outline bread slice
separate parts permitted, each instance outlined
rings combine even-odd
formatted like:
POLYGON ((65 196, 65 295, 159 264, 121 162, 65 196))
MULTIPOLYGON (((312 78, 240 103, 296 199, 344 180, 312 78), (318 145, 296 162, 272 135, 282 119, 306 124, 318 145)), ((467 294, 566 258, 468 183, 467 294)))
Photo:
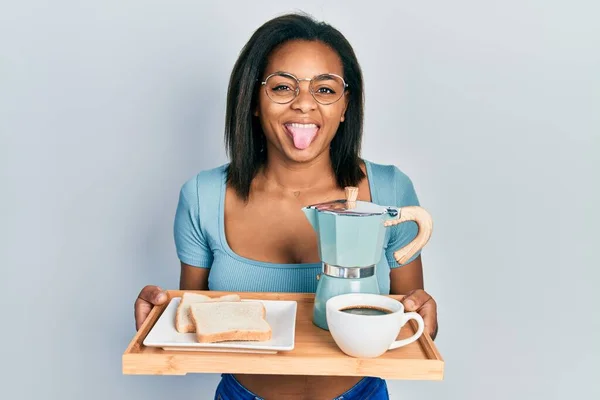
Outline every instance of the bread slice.
POLYGON ((266 341, 272 339, 272 329, 266 320, 266 309, 262 302, 256 301, 246 301, 244 302, 213 302, 195 303, 190 305, 190 312, 191 318, 196 327, 196 336, 199 343, 210 343, 228 341, 266 341))
POLYGON ((202 294, 185 292, 182 297, 176 311, 175 326, 176 330, 180 333, 195 333, 195 326, 191 319, 190 320, 189 305, 191 304, 203 302, 218 302, 222 301, 237 302, 241 301, 240 295, 234 294, 229 294, 214 298, 202 294))

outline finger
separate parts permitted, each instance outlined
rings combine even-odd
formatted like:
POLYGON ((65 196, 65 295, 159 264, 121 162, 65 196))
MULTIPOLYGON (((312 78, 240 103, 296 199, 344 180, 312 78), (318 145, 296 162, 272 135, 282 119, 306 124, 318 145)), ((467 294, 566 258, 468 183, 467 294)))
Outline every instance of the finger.
POLYGON ((431 336, 436 332, 437 326, 437 306, 435 301, 431 300, 424 304, 417 312, 420 314, 424 321, 424 332, 431 336))
POLYGON ((144 322, 147 318, 149 314, 153 307, 153 305, 146 301, 138 298, 135 303, 135 314, 136 330, 139 330, 144 322))
POLYGON ((159 305, 163 303, 167 300, 167 296, 165 292, 161 288, 157 286, 145 286, 139 294, 138 298, 153 305, 159 305))
POLYGON ((431 296, 428 293, 421 289, 418 289, 408 293, 402 300, 404 306, 406 311, 415 311, 419 310, 422 306, 428 302, 433 300, 431 296))

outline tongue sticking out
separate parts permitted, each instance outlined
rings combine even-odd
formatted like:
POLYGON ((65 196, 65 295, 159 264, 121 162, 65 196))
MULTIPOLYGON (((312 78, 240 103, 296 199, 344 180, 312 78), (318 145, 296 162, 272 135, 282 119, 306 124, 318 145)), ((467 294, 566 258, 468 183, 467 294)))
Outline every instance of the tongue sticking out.
POLYGON ((301 127, 290 125, 286 125, 287 129, 291 135, 293 139, 295 147, 302 150, 307 148, 311 143, 315 136, 319 128, 315 125, 310 126, 306 127, 301 127))

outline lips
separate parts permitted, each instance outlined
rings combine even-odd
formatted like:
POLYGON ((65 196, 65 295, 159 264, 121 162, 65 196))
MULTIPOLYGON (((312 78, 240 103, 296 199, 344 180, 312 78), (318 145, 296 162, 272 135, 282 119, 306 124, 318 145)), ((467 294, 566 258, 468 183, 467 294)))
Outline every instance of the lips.
POLYGON ((296 148, 302 150, 308 148, 316 136, 320 128, 317 124, 313 123, 303 123, 291 122, 284 124, 285 129, 292 138, 296 148))

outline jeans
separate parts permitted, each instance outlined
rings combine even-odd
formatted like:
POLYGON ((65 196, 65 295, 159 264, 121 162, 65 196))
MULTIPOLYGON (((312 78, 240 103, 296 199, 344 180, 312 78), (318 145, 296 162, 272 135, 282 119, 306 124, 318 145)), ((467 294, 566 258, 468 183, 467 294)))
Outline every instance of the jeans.
MULTIPOLYGON (((386 381, 379 378, 367 377, 361 380, 354 386, 346 392, 332 400, 389 400, 389 396, 386 381)), ((238 382, 232 374, 221 374, 222 378, 216 390, 215 396, 215 400, 263 400, 262 398, 249 391, 238 382)))

